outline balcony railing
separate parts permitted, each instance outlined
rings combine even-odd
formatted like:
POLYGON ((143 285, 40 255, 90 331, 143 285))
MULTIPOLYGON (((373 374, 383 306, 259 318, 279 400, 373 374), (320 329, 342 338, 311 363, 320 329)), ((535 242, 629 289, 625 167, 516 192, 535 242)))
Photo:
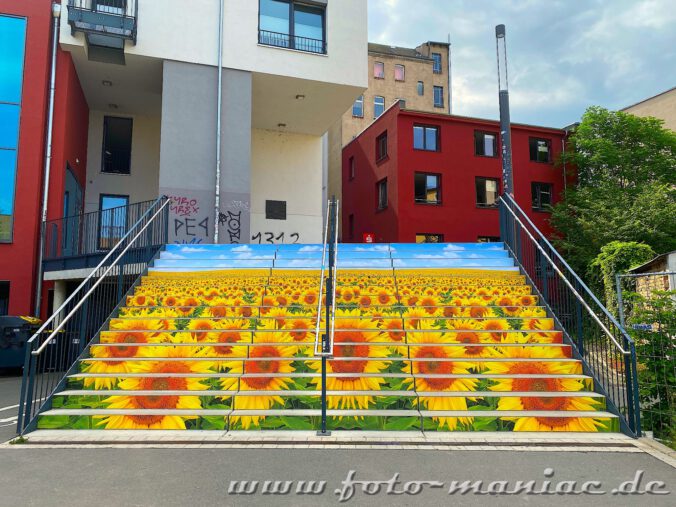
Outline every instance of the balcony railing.
POLYGON ((87 33, 90 44, 108 47, 119 47, 123 48, 124 40, 136 41, 138 13, 138 0, 68 0, 68 19, 73 32, 78 31, 87 33), (119 43, 113 43, 116 39, 119 43))
POLYGON ((45 271, 85 268, 95 266, 128 231, 130 226, 138 221, 156 201, 145 201, 124 206, 51 220, 44 223, 45 231, 45 245, 43 256, 45 271))
POLYGON ((322 40, 298 36, 292 36, 288 34, 274 32, 263 30, 259 30, 259 43, 265 45, 296 50, 301 51, 320 54, 327 54, 327 46, 326 41, 322 40))

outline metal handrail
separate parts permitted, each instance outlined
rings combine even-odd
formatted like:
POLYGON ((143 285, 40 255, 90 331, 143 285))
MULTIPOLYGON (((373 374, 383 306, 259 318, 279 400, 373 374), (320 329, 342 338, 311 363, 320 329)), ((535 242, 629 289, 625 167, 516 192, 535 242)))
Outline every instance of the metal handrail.
POLYGON ((94 290, 131 247, 138 238, 170 202, 170 201, 165 195, 156 200, 153 204, 119 241, 83 281, 52 315, 33 335, 27 342, 30 345, 53 323, 59 313, 77 296, 81 290, 114 253, 118 246, 130 236, 134 230, 151 212, 154 206, 160 202, 164 201, 160 207, 124 249, 87 292, 49 335, 37 350, 31 352, 31 354, 36 356, 40 355, 53 338, 65 325, 70 320, 74 314, 84 303, 94 290))
MULTIPOLYGON (((506 207, 518 223, 519 223, 541 253, 564 282, 570 289, 578 300, 620 351, 624 355, 630 355, 630 351, 626 350, 615 338, 598 316, 574 287, 552 259, 549 256, 513 210, 508 204, 506 207)), ((557 256, 571 272, 578 282, 599 305, 612 320, 614 320, 605 307, 602 306, 588 288, 562 259, 558 253, 540 233, 541 239, 545 241, 549 248, 556 252, 557 256)), ((619 324, 614 321, 620 331, 631 344, 633 341, 619 324)), ((505 193, 521 213, 525 214, 521 208, 514 202, 510 196, 505 193)), ((538 230, 526 216, 533 229, 538 230)), ((502 195, 500 199, 505 202, 502 195)))
POLYGON ((317 312, 315 334, 315 344, 314 353, 316 357, 321 354, 319 350, 319 345, 320 327, 321 319, 322 297, 324 285, 324 278, 326 267, 326 253, 328 242, 328 233, 331 214, 331 208, 332 204, 330 200, 327 202, 326 221, 323 244, 321 269, 320 274, 320 286, 319 290, 317 312))
MULTIPOLYGON (((337 306, 335 300, 337 281, 337 268, 338 264, 337 260, 338 256, 338 227, 336 222, 334 229, 334 237, 333 242, 334 246, 333 250, 334 256, 333 270, 332 277, 333 281, 332 285, 331 306, 331 326, 328 339, 329 341, 329 350, 325 354, 332 357, 334 348, 335 324, 336 320, 335 315, 337 306)), ((334 200, 334 207, 335 219, 337 222, 339 215, 339 200, 334 200)))

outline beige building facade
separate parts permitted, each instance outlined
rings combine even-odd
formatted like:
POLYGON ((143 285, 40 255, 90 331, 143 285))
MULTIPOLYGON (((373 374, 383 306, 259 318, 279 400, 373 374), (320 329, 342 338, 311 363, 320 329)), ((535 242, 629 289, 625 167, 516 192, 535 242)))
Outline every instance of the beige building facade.
POLYGON ((644 100, 638 103, 622 109, 622 111, 633 114, 637 116, 646 117, 650 116, 664 120, 664 126, 676 132, 676 86, 669 90, 644 100))
POLYGON ((328 131, 328 196, 342 197, 341 179, 343 147, 363 131, 385 110, 400 100, 404 100, 407 108, 427 112, 450 112, 452 98, 449 61, 450 44, 430 41, 415 48, 407 48, 368 43, 368 67, 369 71, 368 88, 328 131))

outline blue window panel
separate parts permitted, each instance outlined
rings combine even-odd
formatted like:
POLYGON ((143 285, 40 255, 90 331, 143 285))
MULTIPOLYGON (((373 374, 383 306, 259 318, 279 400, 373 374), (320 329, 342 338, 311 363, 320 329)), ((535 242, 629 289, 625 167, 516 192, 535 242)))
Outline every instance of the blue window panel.
POLYGON ((16 149, 18 146, 19 126, 20 106, 0 103, 0 148, 11 149, 16 149))
POLYGON ((266 31, 284 34, 289 34, 290 22, 290 13, 288 1, 270 0, 261 0, 260 5, 260 29, 266 31))
POLYGON ((437 138, 438 132, 436 128, 425 128, 425 148, 430 151, 437 151, 437 138))
POLYGON ((25 48, 26 19, 0 15, 0 102, 7 102, 17 104, 21 102, 21 97, 25 48))
POLYGON ((424 136, 424 127, 414 126, 413 130, 414 138, 414 149, 424 149, 425 146, 424 141, 425 141, 424 136))
POLYGON ((364 115, 364 96, 362 95, 353 103, 352 115, 356 117, 363 117, 364 115))
POLYGON ((0 149, 0 242, 7 242, 12 240, 12 229, 15 192, 16 170, 17 154, 16 150, 4 150, 0 149))
POLYGON ((320 40, 324 40, 323 24, 323 9, 300 5, 296 5, 294 8, 294 32, 296 36, 320 40))

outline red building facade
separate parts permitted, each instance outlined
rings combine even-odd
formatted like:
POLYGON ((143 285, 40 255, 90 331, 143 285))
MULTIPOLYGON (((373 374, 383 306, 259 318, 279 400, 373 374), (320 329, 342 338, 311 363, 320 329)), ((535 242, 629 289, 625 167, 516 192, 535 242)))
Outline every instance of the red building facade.
MULTIPOLYGON (((25 20, 25 40, 19 43, 24 49, 19 107, 18 142, 15 147, 16 162, 0 168, 5 181, 0 184, 13 184, 14 188, 10 230, 0 242, 0 310, 11 315, 28 315, 34 313, 34 298, 36 286, 38 245, 39 241, 45 149, 45 139, 48 117, 49 81, 50 77, 52 25, 52 0, 32 0, 28 2, 17 2, 13 0, 0 0, 0 17, 25 20)), ((68 180, 84 189, 86 174, 86 155, 89 109, 69 53, 57 48, 57 64, 51 170, 49 185, 48 218, 64 217, 64 198, 68 180)), ((48 293, 45 289, 42 306, 45 311, 48 293)))
MULTIPOLYGON (((426 241, 471 242, 497 240, 499 236, 499 218, 495 200, 502 190, 499 148, 499 122, 441 114, 432 114, 402 109, 397 103, 389 109, 369 127, 343 149, 343 168, 342 237, 344 242, 362 242, 365 234, 374 234, 376 242, 417 242, 426 241)), ((556 203, 565 186, 564 169, 554 164, 563 149, 566 135, 564 130, 512 124, 512 141, 515 199, 545 235, 552 232, 548 219, 547 205, 556 203)))

